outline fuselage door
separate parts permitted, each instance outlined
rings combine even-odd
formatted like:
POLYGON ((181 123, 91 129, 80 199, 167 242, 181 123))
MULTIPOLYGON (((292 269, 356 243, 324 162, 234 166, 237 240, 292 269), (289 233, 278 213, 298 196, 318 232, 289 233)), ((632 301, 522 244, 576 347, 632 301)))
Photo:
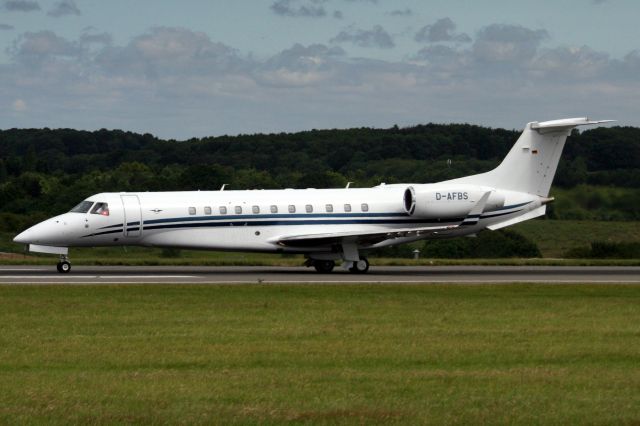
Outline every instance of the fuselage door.
POLYGON ((121 199, 123 204, 124 220, 124 237, 137 237, 141 236, 141 232, 142 226, 141 221, 142 221, 140 201, 137 195, 121 195, 121 199))

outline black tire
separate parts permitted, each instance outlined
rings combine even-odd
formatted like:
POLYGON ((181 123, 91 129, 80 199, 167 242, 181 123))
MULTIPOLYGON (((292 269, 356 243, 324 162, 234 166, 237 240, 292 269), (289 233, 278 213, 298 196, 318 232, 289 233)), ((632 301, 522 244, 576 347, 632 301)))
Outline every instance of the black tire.
POLYGON ((65 261, 63 262, 59 262, 57 265, 57 269, 59 273, 69 273, 71 269, 71 265, 69 262, 65 261))
POLYGON ((369 262, 366 258, 362 258, 357 262, 353 262, 353 264, 349 269, 350 272, 358 274, 363 274, 369 271, 369 266, 370 266, 369 262))
POLYGON ((314 260, 313 265, 317 272, 320 273, 331 273, 333 270, 335 266, 335 262, 331 260, 314 260))

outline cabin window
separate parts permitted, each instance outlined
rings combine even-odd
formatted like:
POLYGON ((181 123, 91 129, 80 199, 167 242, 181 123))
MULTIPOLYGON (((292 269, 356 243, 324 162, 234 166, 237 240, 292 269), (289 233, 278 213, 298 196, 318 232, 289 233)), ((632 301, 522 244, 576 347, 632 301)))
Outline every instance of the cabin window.
POLYGON ((308 213, 312 213, 313 211, 313 206, 309 204, 308 203, 305 207, 306 212, 308 213))
POLYGON ((288 208, 289 213, 294 213, 296 212, 296 208, 295 205, 289 205, 288 208))
POLYGON ((260 209, 259 206, 253 206, 252 209, 253 214, 258 214, 260 213, 260 209))
POLYGON ((347 212, 351 212, 351 205, 349 204, 344 204, 344 211, 347 212))
POLYGON ((278 207, 275 205, 271 205, 270 208, 271 213, 278 213, 278 207))
POLYGON ((70 212, 77 213, 87 213, 90 209, 94 202, 90 201, 83 201, 70 210, 70 212))
POLYGON ((210 215, 212 214, 212 210, 210 206, 205 206, 204 209, 204 214, 206 215, 210 215))
POLYGON ((94 206, 91 210, 91 214, 96 214, 104 216, 109 216, 109 212, 108 203, 99 202, 94 205, 94 206))
POLYGON ((196 208, 194 207, 189 207, 188 210, 189 215, 195 215, 196 213, 196 208))
POLYGON ((242 214, 242 207, 240 206, 235 206, 235 214, 242 214))
POLYGON ((369 210, 369 207, 367 203, 362 203, 361 206, 361 211, 366 212, 369 210))
POLYGON ((333 212, 333 205, 331 204, 326 204, 325 207, 326 212, 330 213, 333 212))
POLYGON ((227 210, 226 206, 220 206, 219 209, 220 214, 224 215, 227 214, 227 210))

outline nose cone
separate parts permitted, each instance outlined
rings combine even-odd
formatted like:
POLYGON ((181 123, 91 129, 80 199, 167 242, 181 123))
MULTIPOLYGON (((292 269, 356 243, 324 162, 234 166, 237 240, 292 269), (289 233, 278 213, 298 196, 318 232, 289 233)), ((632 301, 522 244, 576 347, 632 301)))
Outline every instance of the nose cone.
POLYGON ((33 228, 30 228, 14 237, 13 241, 17 243, 24 244, 28 244, 32 242, 32 236, 31 229, 33 228))
POLYGON ((53 245, 62 244, 66 241, 67 227, 67 223, 59 216, 42 222, 35 225, 16 236, 13 241, 17 243, 26 244, 32 244, 53 245))

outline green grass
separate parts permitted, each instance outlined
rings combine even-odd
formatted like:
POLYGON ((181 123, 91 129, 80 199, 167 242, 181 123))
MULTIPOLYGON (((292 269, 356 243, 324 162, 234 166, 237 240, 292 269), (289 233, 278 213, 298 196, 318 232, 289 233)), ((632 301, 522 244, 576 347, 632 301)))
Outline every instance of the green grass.
POLYGON ((476 424, 480 423, 633 424, 640 422, 640 285, 460 285, 400 286, 396 285, 236 286, 99 286, 2 286, 0 290, 0 423, 58 424, 79 423, 106 424, 130 423, 241 424, 299 423, 340 424, 387 423, 476 424))
POLYGON ((569 220, 531 220, 513 226, 509 228, 521 234, 535 242, 545 258, 560 258, 571 249, 579 247, 588 247, 592 241, 619 242, 640 242, 640 221, 591 221, 569 220))

